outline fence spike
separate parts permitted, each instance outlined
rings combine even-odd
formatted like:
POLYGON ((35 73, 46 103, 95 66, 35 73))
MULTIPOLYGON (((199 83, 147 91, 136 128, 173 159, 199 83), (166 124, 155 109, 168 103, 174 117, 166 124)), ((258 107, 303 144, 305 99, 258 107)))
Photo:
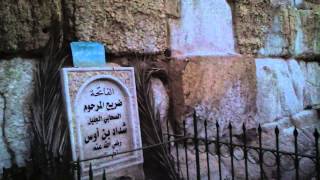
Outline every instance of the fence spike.
POLYGON ((4 176, 1 178, 6 179, 7 178, 6 175, 7 177, 7 172, 5 167, 3 167, 3 172, 2 176, 4 176))
POLYGON ((295 128, 293 134, 294 132, 294 136, 298 136, 298 131, 296 127, 295 128))
POLYGON ((245 123, 243 123, 242 127, 243 131, 243 135, 244 147, 243 146, 244 155, 245 171, 245 179, 247 180, 249 179, 248 166, 248 159, 247 144, 246 129, 245 123))
POLYGON ((81 180, 81 169, 80 162, 80 158, 78 157, 76 165, 77 169, 77 179, 80 180, 81 180))
POLYGON ((103 175, 102 180, 106 180, 106 173, 104 168, 103 173, 103 175))
POLYGON ((198 134, 197 121, 196 110, 194 110, 193 118, 194 126, 194 142, 196 157, 196 168, 197 176, 197 180, 200 180, 201 179, 200 170, 200 164, 199 155, 198 138, 198 134))
POLYGON ((276 126, 275 131, 275 133, 276 137, 275 135, 276 140, 275 138, 276 142, 276 157, 277 173, 277 179, 279 180, 281 179, 280 164, 280 159, 279 144, 279 130, 278 126, 276 126))
POLYGON ((93 180, 93 173, 92 168, 92 164, 90 162, 89 169, 89 180, 93 180))
POLYGON ((295 128, 293 132, 294 136, 294 151, 295 151, 294 153, 295 157, 294 161, 295 163, 296 179, 297 180, 299 179, 299 163, 298 148, 298 131, 296 127, 295 128))
POLYGON ((260 123, 259 124, 258 129, 259 145, 259 159, 260 175, 260 179, 262 180, 264 179, 263 168, 263 158, 262 143, 262 129, 260 123))
POLYGON ((316 139, 320 138, 319 137, 319 133, 317 129, 315 127, 315 130, 313 134, 316 139))
POLYGON ((261 133, 262 131, 261 124, 259 122, 258 128, 258 132, 261 133))
POLYGON ((233 150, 234 152, 233 147, 233 142, 232 135, 233 137, 232 132, 232 125, 230 121, 229 123, 229 139, 230 147, 229 145, 230 149, 230 153, 231 165, 231 172, 232 180, 234 180, 234 155, 233 150))
POLYGON ((206 152, 207 168, 207 175, 209 180, 211 179, 210 176, 210 169, 209 158, 209 154, 208 141, 207 126, 207 120, 204 121, 205 133, 205 146, 206 152))
POLYGON ((216 122, 216 146, 218 158, 218 164, 219 176, 220 180, 222 180, 221 165, 221 161, 220 146, 220 138, 219 133, 220 135, 219 130, 219 124, 217 120, 216 122))
POLYGON ((183 121, 183 125, 184 129, 186 127, 186 123, 184 119, 183 121))
POLYGON ((317 180, 319 180, 320 178, 320 164, 319 149, 319 134, 317 129, 315 128, 314 134, 315 140, 316 157, 316 172, 317 180))
MULTIPOLYGON (((187 180, 189 180, 189 171, 188 158, 187 145, 187 141, 188 140, 184 139, 184 143, 185 155, 186 171, 187 171, 187 180)), ((183 124, 183 128, 184 136, 186 139, 186 124, 184 119, 183 124)))
POLYGON ((244 133, 245 135, 246 130, 246 126, 244 122, 242 125, 243 134, 244 133))
POLYGON ((177 159, 176 166, 178 174, 176 175, 178 175, 178 179, 180 179, 180 165, 179 150, 179 146, 178 142, 174 142, 175 147, 176 151, 176 157, 177 159))
POLYGON ((279 129, 277 125, 275 129, 275 134, 278 135, 279 133, 279 129))
MULTIPOLYGON (((170 140, 170 137, 169 132, 170 134, 169 127, 169 121, 167 118, 167 124, 166 122, 167 128, 167 139, 168 143, 170 140)), ((170 155, 171 153, 171 144, 169 143, 168 145, 168 149, 170 155)), ((185 123, 185 122, 184 121, 184 123, 185 123)))

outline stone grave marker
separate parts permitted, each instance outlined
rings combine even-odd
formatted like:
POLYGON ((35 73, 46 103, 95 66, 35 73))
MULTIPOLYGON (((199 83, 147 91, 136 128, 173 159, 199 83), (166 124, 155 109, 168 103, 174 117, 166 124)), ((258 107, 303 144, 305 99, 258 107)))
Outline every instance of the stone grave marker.
POLYGON ((70 133, 73 160, 91 160, 81 162, 81 167, 82 177, 88 178, 89 165, 91 162, 94 175, 101 175, 105 169, 107 175, 135 165, 141 165, 143 161, 142 151, 137 151, 121 154, 123 152, 142 147, 140 131, 140 127, 134 75, 134 69, 130 67, 104 67, 100 68, 90 67, 81 67, 79 68, 63 68, 61 72, 62 74, 63 93, 64 93, 70 133), (111 154, 115 155, 108 157, 102 157, 111 154))

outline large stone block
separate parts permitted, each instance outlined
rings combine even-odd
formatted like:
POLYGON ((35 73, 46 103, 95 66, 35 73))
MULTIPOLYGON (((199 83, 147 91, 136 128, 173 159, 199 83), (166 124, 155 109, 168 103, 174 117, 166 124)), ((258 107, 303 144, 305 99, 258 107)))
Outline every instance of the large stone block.
POLYGON ((16 1, 6 0, 2 0, 0 4, 0 53, 6 52, 26 51, 38 49, 44 46, 47 42, 49 38, 49 34, 48 32, 54 21, 60 21, 62 14, 61 8, 61 4, 60 0, 46 1, 32 1, 22 0, 16 1))
POLYGON ((256 62, 257 92, 257 108, 258 110, 256 120, 262 124, 276 121, 285 117, 290 117, 295 114, 302 111, 307 107, 315 105, 320 103, 319 79, 320 69, 318 63, 314 62, 305 63, 300 61, 300 65, 296 60, 290 60, 286 61, 282 59, 266 59, 257 59, 256 62))
POLYGON ((258 50, 263 46, 264 37, 267 32, 269 28, 269 24, 271 23, 272 19, 272 15, 273 11, 272 4, 266 1, 260 0, 240 0, 238 1, 234 1, 233 7, 234 11, 233 16, 234 14, 234 26, 235 32, 237 39, 237 48, 241 54, 257 54, 258 50))
POLYGON ((320 103, 320 67, 319 63, 315 62, 303 62, 303 61, 299 63, 299 64, 305 80, 304 102, 305 107, 319 105, 320 103))
POLYGON ((265 1, 240 0, 235 2, 234 7, 235 29, 239 51, 243 54, 251 54, 258 55, 262 57, 301 57, 306 58, 316 56, 320 54, 320 42, 319 37, 320 30, 319 23, 320 19, 319 12, 319 3, 303 1, 279 0, 274 0, 269 3, 265 1))
POLYGON ((293 8, 282 8, 273 18, 273 22, 267 34, 264 42, 264 46, 258 51, 261 56, 282 56, 305 57, 310 57, 320 54, 320 33, 320 29, 318 25, 320 22, 320 17, 318 13, 314 10, 300 10, 293 8))
MULTIPOLYGON (((256 126, 254 119, 256 112, 256 76, 254 60, 246 57, 212 57, 208 58, 204 57, 197 57, 184 61, 175 60, 171 62, 171 70, 170 74, 171 80, 171 94, 173 101, 175 115, 178 121, 186 120, 186 123, 191 133, 193 132, 193 125, 192 115, 195 110, 199 118, 199 129, 201 132, 201 136, 204 136, 203 122, 206 118, 209 123, 209 129, 215 128, 215 122, 218 121, 222 130, 222 134, 225 133, 230 121, 234 125, 235 133, 240 133, 243 122, 247 124, 248 128, 256 126)), ((212 137, 216 131, 210 130, 208 135, 212 137)))
POLYGON ((234 35, 233 32, 232 13, 231 9, 226 0, 183 0, 181 3, 181 18, 170 21, 170 40, 172 53, 173 57, 178 57, 182 58, 190 56, 201 56, 220 55, 218 56, 235 55, 234 35))
POLYGON ((133 0, 129 1, 125 0, 116 0, 104 1, 106 0, 90 1, 86 0, 84 1, 74 0, 74 3, 67 3, 67 7, 75 13, 68 13, 69 24, 72 28, 77 39, 85 41, 99 41, 103 43, 107 46, 109 52, 116 53, 128 53, 133 52, 146 53, 156 53, 165 50, 167 46, 167 33, 166 14, 164 0, 142 0, 133 0))
POLYGON ((0 101, 0 150, 0 167, 10 167, 13 163, 17 163, 19 166, 24 165, 25 161, 28 157, 28 150, 30 142, 30 136, 28 131, 30 114, 29 110, 30 100, 33 84, 33 69, 35 66, 35 61, 30 59, 15 58, 10 60, 0 60, 0 94, 1 92, 0 101))

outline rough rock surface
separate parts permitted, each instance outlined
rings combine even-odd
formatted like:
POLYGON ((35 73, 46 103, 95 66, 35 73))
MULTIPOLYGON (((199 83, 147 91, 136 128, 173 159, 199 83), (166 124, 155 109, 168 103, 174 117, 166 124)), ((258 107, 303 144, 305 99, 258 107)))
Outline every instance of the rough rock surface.
POLYGON ((303 76, 305 80, 304 102, 305 107, 306 106, 310 106, 319 105, 320 103, 320 64, 317 62, 306 62, 300 61, 302 62, 299 62, 303 76))
POLYGON ((319 85, 320 71, 319 64, 315 62, 311 62, 307 63, 303 62, 299 63, 295 60, 286 61, 281 59, 267 59, 257 59, 256 62, 257 92, 257 109, 258 109, 256 121, 262 124, 267 122, 271 122, 282 118, 290 116, 301 111, 306 107, 320 103, 319 95, 320 97, 319 85))
POLYGON ((183 0, 181 3, 181 17, 182 18, 170 21, 170 33, 171 39, 170 39, 172 54, 173 57, 202 56, 216 55, 223 56, 235 54, 233 29, 232 22, 232 13, 228 3, 224 0, 183 0))
MULTIPOLYGON (((243 144, 243 133, 241 129, 242 122, 247 124, 247 139, 248 145, 258 147, 258 122, 262 128, 262 147, 276 149, 275 130, 276 126, 280 129, 279 140, 279 147, 281 151, 294 152, 294 141, 293 131, 297 127, 298 135, 298 152, 307 155, 315 155, 314 147, 315 141, 313 134, 315 129, 320 129, 319 109, 314 108, 319 102, 319 63, 292 60, 274 59, 269 58, 252 60, 243 57, 222 59, 210 57, 211 58, 193 58, 186 62, 172 63, 172 67, 179 71, 174 73, 181 76, 171 75, 174 85, 180 87, 172 94, 175 104, 175 112, 180 112, 181 118, 186 120, 188 136, 193 136, 192 111, 193 107, 198 116, 198 132, 200 137, 205 137, 204 120, 208 120, 208 139, 216 139, 215 119, 220 123, 220 141, 229 142, 229 136, 227 126, 230 121, 233 125, 233 142, 237 144, 243 144)), ((248 161, 249 179, 260 179, 259 154, 251 149, 248 153, 248 161)), ((235 149, 234 155, 235 159, 234 164, 236 179, 245 179, 243 150, 235 149)), ((223 155, 221 163, 223 177, 228 178, 231 173, 231 160, 229 156, 230 150, 225 147, 220 150, 223 155)), ((314 176, 314 167, 312 162, 303 158, 300 162, 300 170, 304 172, 300 177, 304 179, 309 179, 314 176)), ((200 146, 200 155, 201 177, 206 178, 207 165, 204 147, 200 146)), ((218 162, 216 148, 212 143, 209 147, 210 165, 217 167, 218 162)), ((191 160, 189 173, 195 176, 195 168, 193 144, 189 144, 187 153, 191 160)), ((276 166, 263 165, 266 178, 271 179, 275 177, 276 166)), ((281 158, 282 165, 288 169, 294 167, 294 161, 284 154, 281 158)), ((266 165, 275 164, 276 160, 272 153, 265 153, 264 158, 266 165)), ((282 179, 294 179, 295 173, 281 168, 282 179)), ((185 166, 184 151, 180 150, 181 173, 185 175, 185 166)), ((219 173, 210 169, 211 177, 219 173)))
POLYGON ((233 5, 234 9, 234 22, 235 30, 237 41, 237 45, 238 51, 242 54, 256 54, 259 49, 263 46, 264 35, 266 34, 270 24, 272 20, 272 15, 273 11, 272 6, 269 2, 262 0, 238 0, 240 1, 235 1, 233 5))
POLYGON ((320 22, 320 17, 318 13, 314 10, 303 10, 292 8, 283 8, 273 17, 273 22, 268 33, 267 33, 264 46, 258 51, 261 56, 284 56, 305 57, 312 56, 320 54, 320 29, 318 25, 320 22))
POLYGON ((49 38, 48 28, 50 28, 54 20, 60 21, 62 16, 60 0, 46 1, 30 1, 22 0, 16 1, 6 0, 2 0, 0 4, 0 52, 6 52, 27 51, 37 49, 43 47, 47 42, 49 38))
POLYGON ((30 116, 28 107, 30 102, 30 97, 32 89, 33 69, 35 66, 35 61, 30 59, 15 58, 10 60, 0 60, 0 92, 5 95, 0 97, 0 130, 1 134, 0 143, 0 167, 10 167, 12 163, 17 163, 19 166, 24 165, 28 150, 29 143, 28 127, 28 120, 30 116), (12 156, 10 156, 10 150, 12 150, 15 157, 15 162, 12 156), (5 138, 3 135, 5 132, 5 138))
POLYGON ((164 0, 142 0, 133 0, 129 1, 125 0, 114 0, 106 1, 102 0, 94 1, 81 1, 75 0, 74 3, 68 3, 67 5, 73 13, 69 13, 69 25, 72 27, 77 39, 87 41, 99 41, 105 44, 108 52, 117 53, 144 52, 153 53, 163 51, 167 46, 167 37, 166 14, 164 0))
MULTIPOLYGON (((189 146, 187 150, 188 164, 186 162, 186 158, 185 149, 181 147, 178 148, 179 154, 179 159, 181 176, 185 179, 187 179, 187 173, 190 174, 189 175, 189 179, 194 180, 197 178, 196 163, 196 157, 195 152, 193 148, 193 146, 189 146), (187 166, 188 165, 188 170, 189 168, 188 172, 187 171, 187 166)), ((206 153, 204 153, 205 148, 204 146, 200 146, 199 148, 202 153, 199 154, 200 170, 200 175, 201 179, 208 180, 208 172, 207 157, 206 153)), ((214 154, 209 153, 209 159, 210 163, 209 165, 210 179, 219 179, 219 172, 218 157, 214 154)), ((221 165, 222 170, 221 173, 222 179, 226 179, 231 178, 231 175, 229 171, 227 171, 227 167, 222 164, 221 165)), ((172 155, 176 158, 173 160, 178 161, 177 157, 175 153, 177 151, 172 151, 172 155)), ((174 148, 176 147, 171 147, 174 148)))
MULTIPOLYGON (((192 114, 195 108, 200 120, 202 120, 199 124, 203 125, 203 120, 205 119, 209 120, 209 127, 214 128, 215 121, 218 121, 222 129, 226 129, 229 122, 233 123, 237 132, 241 131, 241 126, 244 122, 249 126, 255 127, 254 117, 256 112, 255 106, 256 100, 256 78, 255 65, 253 59, 242 57, 215 58, 211 57, 207 58, 203 57, 198 57, 185 61, 172 61, 171 65, 172 71, 170 72, 171 82, 171 89, 173 89, 171 96, 173 98, 174 110, 178 121, 186 120, 186 124, 193 133, 193 128, 192 114)), ((204 128, 199 125, 199 128, 204 128)), ((223 130, 221 133, 225 133, 223 130)), ((203 131, 201 131, 203 136, 203 131)))
POLYGON ((163 132, 167 132, 167 122, 169 106, 169 96, 166 88, 161 80, 157 78, 152 78, 151 81, 151 89, 153 96, 153 98, 155 109, 156 110, 160 117, 160 121, 162 129, 163 132))
POLYGON ((241 54, 251 54, 265 57, 268 56, 276 56, 280 57, 284 56, 299 57, 307 57, 319 55, 320 51, 319 44, 320 44, 319 35, 320 29, 318 25, 319 23, 319 2, 302 1, 280 0, 272 0, 271 3, 261 0, 255 1, 241 0, 234 3, 234 23, 238 46, 238 48, 241 54))

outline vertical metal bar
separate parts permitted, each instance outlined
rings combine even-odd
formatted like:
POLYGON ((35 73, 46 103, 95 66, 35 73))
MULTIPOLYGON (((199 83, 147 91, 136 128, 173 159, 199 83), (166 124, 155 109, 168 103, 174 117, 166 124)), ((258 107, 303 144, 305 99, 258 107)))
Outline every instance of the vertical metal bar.
POLYGON ((90 162, 89 169, 89 180, 93 180, 93 173, 92 168, 92 164, 90 162))
MULTIPOLYGON (((188 139, 184 139, 184 142, 185 156, 186 169, 187 175, 187 180, 189 180, 189 172, 188 159, 187 144, 187 140, 188 139)), ((184 133, 184 137, 186 138, 186 126, 185 121, 183 121, 184 133)))
POLYGON ((71 174, 74 180, 76 178, 74 178, 76 171, 76 165, 73 161, 71 164, 72 172, 72 174, 71 174))
POLYGON ((206 150, 207 166, 207 172, 208 180, 212 179, 210 177, 210 169, 209 158, 209 154, 208 141, 207 126, 207 120, 204 121, 205 133, 205 146, 206 150))
POLYGON ((296 180, 300 179, 299 178, 299 164, 298 149, 298 138, 297 140, 298 136, 298 132, 296 128, 296 126, 293 133, 294 135, 294 139, 295 153, 294 152, 295 156, 295 166, 296 176, 296 180))
POLYGON ((80 160, 78 157, 76 165, 77 167, 77 179, 80 180, 81 180, 81 171, 80 160))
POLYGON ((3 170, 2 179, 5 179, 3 180, 7 179, 7 171, 5 167, 3 167, 3 170))
POLYGON ((230 121, 229 126, 229 134, 230 150, 231 166, 231 170, 232 180, 234 180, 234 154, 233 156, 234 152, 233 141, 232 135, 233 137, 232 132, 232 125, 230 121))
MULTIPOLYGON (((167 118, 167 124, 166 122, 167 128, 167 138, 168 142, 170 142, 170 137, 169 132, 170 134, 169 129, 169 121, 167 118)), ((168 146, 169 154, 171 154, 171 146, 170 148, 171 144, 171 143, 168 143, 168 146)))
MULTIPOLYGON (((174 145, 176 152, 176 159, 177 157, 176 166, 178 174, 176 175, 178 175, 178 179, 180 179, 180 167, 179 152, 179 145, 177 141, 176 142, 175 140, 174 145)), ((173 121, 175 122, 175 134, 179 134, 176 132, 179 132, 178 129, 177 121, 173 121)), ((173 136, 174 140, 176 137, 177 136, 173 136)))
POLYGON ((196 112, 195 110, 193 115, 194 129, 194 142, 196 157, 196 168, 197 176, 197 180, 200 180, 201 178, 200 173, 200 169, 199 154, 198 134, 197 121, 196 112))
POLYGON ((319 157, 320 159, 319 154, 319 141, 318 143, 319 139, 319 134, 316 128, 314 132, 315 141, 316 157, 316 174, 317 180, 320 180, 320 166, 319 157))
POLYGON ((248 159, 247 155, 248 157, 247 150, 247 144, 246 129, 245 125, 244 123, 242 127, 243 131, 243 135, 244 147, 243 151, 244 149, 244 154, 245 170, 245 178, 246 180, 250 179, 248 177, 248 159))
POLYGON ((219 129, 219 124, 217 120, 216 122, 216 146, 218 158, 218 166, 219 170, 218 168, 219 172, 219 179, 222 180, 221 165, 221 159, 220 148, 220 144, 219 129))
POLYGON ((177 160, 176 164, 178 175, 178 179, 180 179, 180 164, 179 155, 178 142, 177 141, 173 142, 175 143, 176 154, 177 160))
POLYGON ((277 173, 277 179, 279 180, 281 179, 280 164, 280 159, 279 144, 279 130, 277 125, 275 129, 275 133, 276 137, 275 135, 276 141, 276 157, 277 173))
POLYGON ((106 180, 106 173, 104 168, 103 173, 103 175, 102 180, 106 180))
POLYGON ((263 157, 262 142, 262 131, 260 123, 258 127, 259 143, 259 158, 260 174, 260 179, 263 180, 264 176, 263 171, 264 173, 263 168, 263 157))

